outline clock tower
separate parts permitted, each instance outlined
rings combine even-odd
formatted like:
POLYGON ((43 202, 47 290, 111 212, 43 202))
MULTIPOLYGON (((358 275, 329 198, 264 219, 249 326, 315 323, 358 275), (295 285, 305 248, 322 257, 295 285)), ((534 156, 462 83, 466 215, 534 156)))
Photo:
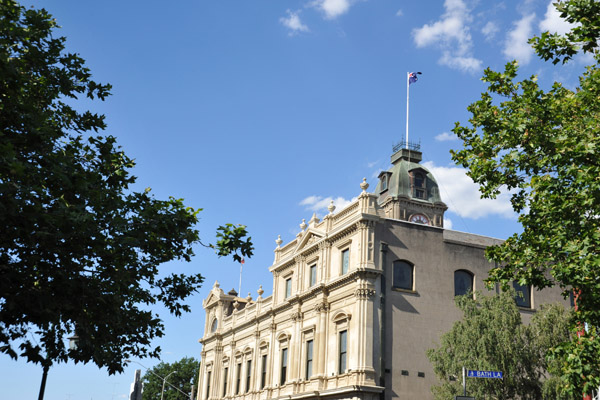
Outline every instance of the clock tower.
POLYGON ((378 202, 387 218, 396 219, 443 228, 443 216, 448 207, 441 199, 438 185, 434 177, 428 169, 421 165, 422 156, 420 145, 410 144, 406 147, 404 142, 395 146, 391 160, 392 166, 388 171, 384 171, 379 174, 379 181, 374 193, 378 196, 378 202))

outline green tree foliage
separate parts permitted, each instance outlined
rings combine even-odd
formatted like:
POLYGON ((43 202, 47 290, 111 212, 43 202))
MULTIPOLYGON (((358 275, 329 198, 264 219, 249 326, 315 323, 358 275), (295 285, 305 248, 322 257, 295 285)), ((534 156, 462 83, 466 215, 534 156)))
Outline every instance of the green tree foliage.
MULTIPOLYGON (((555 3, 563 17, 576 26, 565 36, 546 33, 530 41, 542 59, 567 62, 579 51, 593 54, 594 63, 580 76, 578 89, 570 90, 557 81, 549 90, 540 89, 535 76, 517 82, 517 63, 508 63, 502 73, 486 69, 482 79, 489 87, 480 100, 467 107, 471 114, 470 126, 456 125, 454 132, 464 141, 464 149, 452 153, 454 161, 466 168, 472 179, 480 185, 482 197, 495 198, 502 187, 512 191, 512 205, 523 228, 522 233, 513 235, 501 245, 489 248, 486 255, 500 266, 491 271, 489 280, 507 285, 514 280, 540 288, 559 285, 566 297, 575 289, 577 303, 573 331, 581 331, 586 322, 591 328, 600 326, 600 165, 598 154, 600 147, 600 72, 597 48, 600 37, 600 2, 589 0, 572 0, 555 3)), ((562 377, 568 390, 580 395, 600 386, 600 358, 597 330, 592 328, 583 337, 571 336, 571 341, 558 346, 552 357, 562 360, 562 377)))
POLYGON ((513 297, 514 292, 505 292, 496 296, 485 296, 477 295, 477 301, 467 296, 460 296, 455 299, 457 305, 463 312, 463 319, 456 322, 450 331, 442 335, 440 347, 434 349, 430 349, 427 354, 434 367, 434 371, 442 383, 431 388, 435 398, 441 400, 449 399, 462 394, 462 368, 478 370, 502 371, 505 379, 467 379, 467 395, 482 399, 508 400, 516 398, 536 400, 543 399, 568 399, 568 397, 559 397, 559 389, 554 378, 544 380, 545 371, 552 370, 553 365, 547 363, 544 356, 546 351, 553 346, 568 338, 569 332, 568 314, 561 305, 550 305, 537 312, 528 326, 522 324, 520 314, 513 297), (455 381, 448 378, 455 377, 455 381))
POLYGON ((164 400, 187 400, 192 390, 192 384, 196 389, 198 388, 199 368, 199 361, 192 357, 185 357, 180 360, 171 364, 162 362, 147 371, 142 378, 143 387, 142 400, 157 400, 161 399, 161 392, 163 385, 163 378, 168 377, 164 386, 164 400), (187 393, 187 398, 183 395, 187 393))
MULTIPOLYGON (((190 309, 183 301, 198 289, 203 279, 199 273, 177 274, 159 273, 159 265, 172 260, 190 260, 193 254, 192 245, 199 241, 199 232, 194 228, 200 210, 186 207, 181 199, 159 200, 152 196, 149 189, 138 193, 129 189, 136 179, 129 171, 135 163, 122 152, 113 136, 101 136, 97 133, 105 128, 104 116, 77 109, 73 106, 80 97, 104 100, 110 93, 110 85, 96 83, 81 57, 65 51, 65 37, 55 37, 56 22, 46 10, 26 9, 11 0, 0 0, 0 233, 0 351, 14 358, 25 357, 27 361, 42 364, 45 370, 54 362, 63 362, 70 358, 76 362, 92 362, 112 373, 122 371, 125 359, 132 357, 158 356, 160 349, 151 345, 152 339, 163 335, 164 327, 158 316, 149 307, 159 302, 177 317, 190 309), (77 350, 65 349, 66 338, 75 333, 80 337, 77 350)), ((219 229, 219 239, 228 238, 228 242, 214 246, 219 255, 251 256, 253 248, 244 226, 227 225, 219 229)))

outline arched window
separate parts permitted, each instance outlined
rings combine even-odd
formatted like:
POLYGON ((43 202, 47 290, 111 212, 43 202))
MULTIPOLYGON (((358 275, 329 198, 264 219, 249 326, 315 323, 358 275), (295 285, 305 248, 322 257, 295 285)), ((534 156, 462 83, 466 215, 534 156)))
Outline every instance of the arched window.
POLYGON ((211 331, 210 329, 211 333, 212 333, 216 332, 218 325, 218 320, 219 319, 215 318, 212 323, 211 326, 211 331))
POLYGON ((396 288, 409 290, 413 290, 414 286, 414 266, 405 261, 395 261, 393 264, 393 287, 396 288))
POLYGON ((513 282, 513 287, 516 293, 515 296, 515 301, 518 307, 531 308, 532 303, 531 300, 531 287, 527 285, 521 285, 517 282, 513 282))
POLYGON ((454 272, 454 286, 455 296, 459 296, 464 295, 470 293, 472 294, 473 290, 473 274, 468 271, 464 270, 458 270, 454 272))

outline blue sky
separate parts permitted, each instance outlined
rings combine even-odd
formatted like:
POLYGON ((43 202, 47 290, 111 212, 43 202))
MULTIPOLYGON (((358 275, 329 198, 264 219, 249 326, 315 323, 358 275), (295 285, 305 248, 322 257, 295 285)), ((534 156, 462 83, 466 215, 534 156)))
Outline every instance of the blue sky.
MULTIPOLYGON (((308 221, 314 212, 322 216, 332 199, 340 209, 361 192, 359 186, 364 176, 374 189, 378 172, 388 168, 393 145, 405 137, 407 71, 422 71, 410 94, 410 139, 421 142, 424 161, 440 182, 442 198, 449 207, 445 224, 457 230, 503 238, 519 229, 506 195, 495 201, 482 201, 463 170, 453 165, 448 151, 461 145, 451 132, 456 121, 468 121, 467 105, 477 100, 484 86, 480 80, 484 67, 500 70, 508 60, 519 59, 521 78, 536 74, 544 88, 556 80, 573 89, 587 60, 579 59, 565 67, 540 63, 525 40, 543 29, 563 31, 566 25, 549 9, 549 0, 526 0, 498 2, 457 0, 420 2, 399 0, 211 1, 101 1, 46 0, 32 3, 51 12, 63 28, 57 33, 67 37, 68 49, 83 56, 97 81, 113 84, 113 95, 104 102, 81 102, 81 106, 107 115, 107 134, 114 135, 127 154, 136 160, 137 190, 150 187, 158 198, 183 197, 188 205, 204 209, 199 226, 204 241, 212 241, 216 227, 227 222, 247 224, 255 244, 257 254, 244 265, 242 295, 263 286, 267 296, 272 290, 271 266, 277 234, 287 243, 295 237, 303 218, 308 221)), ((202 302, 216 279, 224 290, 238 287, 239 266, 228 259, 218 259, 210 250, 198 247, 192 263, 171 263, 163 267, 166 272, 200 271, 206 278, 203 289, 189 301, 193 311, 177 320, 158 308, 166 323, 166 336, 154 343, 162 348, 162 360, 172 362, 189 355, 199 359, 204 322, 202 302)), ((122 375, 112 376, 94 366, 63 364, 50 369, 45 399, 126 399, 137 364, 131 364, 122 375)), ((36 398, 42 373, 40 367, 0 357, 3 398, 36 398)), ((150 368, 159 360, 135 360, 150 368)))

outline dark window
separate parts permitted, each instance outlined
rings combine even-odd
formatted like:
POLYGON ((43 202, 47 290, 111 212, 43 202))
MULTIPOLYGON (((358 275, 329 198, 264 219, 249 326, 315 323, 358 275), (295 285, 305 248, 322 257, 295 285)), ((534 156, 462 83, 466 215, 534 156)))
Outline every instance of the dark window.
POLYGON ((209 399, 210 391, 211 376, 211 372, 210 370, 207 374, 207 379, 206 394, 205 398, 209 399))
POLYGON ((347 331, 345 330, 339 332, 339 360, 338 364, 339 366, 338 373, 341 374, 345 373, 347 365, 347 331))
POLYGON ((310 287, 314 286, 316 284, 316 280, 317 266, 315 265, 311 265, 313 266, 310 266, 310 287))
POLYGON ((263 389, 264 388, 266 384, 267 368, 267 355, 263 355, 262 357, 261 376, 261 389, 263 389))
POLYGON ((413 284, 414 266, 404 261, 395 261, 393 264, 393 287, 397 288, 409 290, 413 290, 413 284))
POLYGON ((240 393, 241 372, 241 368, 242 364, 240 363, 237 364, 236 373, 236 388, 235 393, 236 395, 240 393))
POLYGON ((349 249, 345 249, 347 250, 343 250, 341 254, 342 256, 342 274, 346 274, 348 272, 349 262, 349 249))
POLYGON ((465 295, 469 293, 473 294, 473 276, 470 272, 463 270, 458 270, 454 272, 454 286, 455 296, 465 295))
POLYGON ((250 360, 247 361, 246 374, 246 389, 245 387, 246 392, 249 392, 250 391, 251 381, 251 367, 252 361, 250 360))
POLYGON ((291 286, 292 280, 291 282, 291 277, 287 279, 286 278, 285 285, 285 298, 287 298, 291 296, 291 286))
POLYGON ((426 180, 425 175, 419 172, 414 172, 413 177, 413 184, 414 190, 413 195, 415 198, 424 199, 427 197, 426 194, 426 180))
POLYGON ((305 379, 309 380, 312 375, 313 353, 313 340, 308 340, 306 343, 306 368, 305 379))
POLYGON ((223 374, 224 374, 223 382, 222 397, 225 397, 227 394, 228 373, 228 368, 226 367, 224 370, 223 374))
POLYGON ((517 306, 525 308, 531 308, 531 287, 526 285, 521 285, 517 282, 513 282, 513 288, 516 290, 515 299, 517 306))
POLYGON ((387 175, 383 175, 381 178, 381 192, 382 192, 388 189, 388 177, 387 175))
POLYGON ((217 329, 218 324, 218 320, 216 319, 214 319, 211 326, 211 333, 214 333, 217 329))
POLYGON ((284 385, 286 381, 287 369, 287 352, 288 350, 289 349, 285 348, 281 350, 281 370, 280 381, 280 385, 284 385))

